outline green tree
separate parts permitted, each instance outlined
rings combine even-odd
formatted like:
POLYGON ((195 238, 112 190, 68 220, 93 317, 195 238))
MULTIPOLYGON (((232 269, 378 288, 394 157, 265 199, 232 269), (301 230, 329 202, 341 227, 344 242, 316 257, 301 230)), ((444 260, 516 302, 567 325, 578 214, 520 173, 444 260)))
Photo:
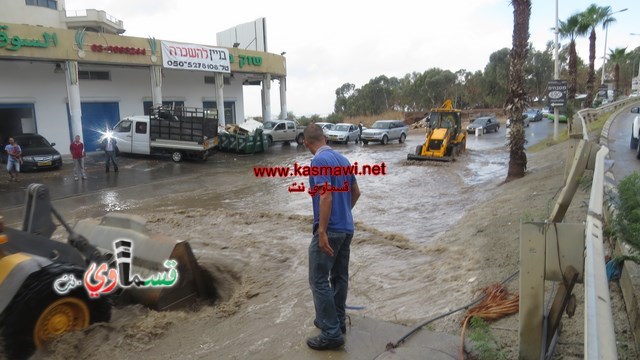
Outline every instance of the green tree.
POLYGON ((525 67, 526 88, 528 93, 532 97, 542 98, 544 96, 548 82, 553 78, 554 63, 551 51, 536 51, 530 44, 529 46, 527 61, 525 67))
POLYGON ((511 3, 514 9, 513 14, 513 25, 512 48, 510 52, 509 92, 505 105, 505 110, 513 121, 509 135, 510 158, 506 181, 524 177, 527 164, 527 158, 524 150, 525 140, 523 112, 527 106, 527 94, 524 85, 524 67, 526 62, 528 50, 529 30, 529 25, 531 10, 531 0, 512 0, 511 3))
POLYGON ((628 55, 626 52, 626 48, 617 48, 615 49, 610 49, 609 57, 609 61, 615 64, 614 69, 614 74, 615 92, 614 92, 616 99, 619 95, 620 83, 620 65, 625 63, 628 55))
POLYGON ((586 34, 587 28, 580 22, 580 14, 574 14, 565 21, 560 21, 559 32, 562 38, 569 38, 569 54, 568 70, 569 74, 568 89, 568 99, 572 101, 575 97, 577 86, 577 70, 578 58, 576 50, 576 38, 586 34))
POLYGON ((504 48, 495 52, 490 55, 489 63, 485 67, 484 74, 481 85, 485 95, 485 102, 490 106, 503 106, 505 100, 509 93, 509 54, 510 52, 508 48, 504 48))
POLYGON ((602 24, 603 28, 607 26, 607 24, 615 21, 615 18, 610 16, 612 12, 610 6, 599 7, 595 4, 591 4, 585 11, 580 14, 580 19, 581 27, 585 27, 590 30, 589 43, 589 69, 586 88, 587 92, 587 96, 585 100, 587 106, 591 106, 594 97, 595 89, 595 62, 596 32, 595 30, 598 25, 602 24))

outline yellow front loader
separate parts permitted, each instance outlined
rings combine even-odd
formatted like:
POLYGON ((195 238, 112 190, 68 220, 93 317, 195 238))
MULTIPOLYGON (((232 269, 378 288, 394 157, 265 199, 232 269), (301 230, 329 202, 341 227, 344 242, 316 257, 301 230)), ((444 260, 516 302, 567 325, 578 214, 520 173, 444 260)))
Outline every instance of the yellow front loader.
POLYGON ((111 213, 100 221, 82 220, 72 229, 52 206, 47 188, 39 183, 28 186, 22 229, 6 228, 0 216, 0 359, 26 359, 37 349, 65 333, 84 329, 92 323, 110 321, 112 305, 132 303, 142 304, 156 310, 173 309, 190 305, 198 298, 213 299, 215 295, 209 276, 198 264, 188 243, 156 235, 146 229, 145 220, 137 216, 111 213), (52 241, 51 236, 56 228, 51 215, 59 220, 69 233, 68 242, 52 241), (122 286, 122 282, 132 278, 136 286, 122 286), (128 247, 113 249, 119 243, 126 243, 128 247), (95 270, 98 264, 104 264, 104 270, 95 270), (175 271, 167 271, 167 264, 175 271))
POLYGON ((462 129, 461 120, 461 111, 453 108, 451 100, 446 100, 441 107, 431 109, 428 119, 428 127, 424 144, 417 146, 415 153, 406 155, 408 160, 432 161, 453 161, 462 152, 466 151, 466 132, 462 129))

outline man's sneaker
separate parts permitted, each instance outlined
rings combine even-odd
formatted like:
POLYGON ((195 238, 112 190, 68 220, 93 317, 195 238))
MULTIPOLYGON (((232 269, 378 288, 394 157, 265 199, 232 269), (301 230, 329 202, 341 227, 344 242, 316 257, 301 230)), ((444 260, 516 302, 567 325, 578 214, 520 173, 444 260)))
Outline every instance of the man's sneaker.
POLYGON ((318 336, 307 338, 307 345, 311 348, 315 350, 327 350, 338 349, 344 345, 344 340, 342 337, 338 339, 326 339, 319 335, 318 336))
POLYGON ((85 176, 83 176, 82 179, 85 180, 88 178, 85 176))
POLYGON ((77 181, 79 180, 78 177, 74 177, 74 180, 77 181))
MULTIPOLYGON (((346 325, 341 325, 340 328, 342 334, 346 334, 346 325)), ((317 321, 318 320, 314 320, 314 326, 319 329, 322 329, 319 325, 317 321)))

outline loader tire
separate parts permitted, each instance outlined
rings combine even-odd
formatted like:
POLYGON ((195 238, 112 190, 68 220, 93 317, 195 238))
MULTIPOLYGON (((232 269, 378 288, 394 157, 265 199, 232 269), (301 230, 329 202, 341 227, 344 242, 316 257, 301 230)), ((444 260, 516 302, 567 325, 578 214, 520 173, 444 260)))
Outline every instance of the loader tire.
POLYGON ((418 156, 422 155, 422 149, 423 145, 418 145, 416 148, 415 155, 419 155, 418 156))
POLYGON ((82 286, 76 288, 64 295, 57 294, 53 285, 56 279, 65 274, 72 274, 78 279, 82 279, 85 269, 73 265, 58 263, 54 263, 31 274, 25 281, 0 318, 0 334, 5 355, 10 359, 26 359, 42 344, 67 331, 82 330, 92 323, 109 321, 111 316, 111 303, 108 298, 102 297, 95 299, 89 299, 85 290, 82 286), (49 319, 55 319, 55 323, 50 325, 49 319))

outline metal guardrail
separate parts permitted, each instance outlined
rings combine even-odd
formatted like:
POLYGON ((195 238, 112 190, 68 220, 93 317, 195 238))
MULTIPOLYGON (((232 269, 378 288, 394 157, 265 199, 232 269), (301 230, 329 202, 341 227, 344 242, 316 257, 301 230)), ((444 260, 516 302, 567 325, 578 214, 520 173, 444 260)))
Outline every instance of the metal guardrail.
MULTIPOLYGON (((596 159, 586 224, 585 249, 585 270, 584 274, 585 304, 584 359, 617 359, 617 352, 609 289, 604 260, 603 229, 604 217, 603 213, 605 168, 604 163, 609 151, 606 140, 608 131, 601 135, 600 143, 601 147, 597 154, 596 159)), ((638 100, 634 99, 625 99, 594 109, 586 109, 578 112, 582 125, 583 139, 589 141, 588 123, 595 121, 601 114, 616 111, 610 118, 612 118, 627 105, 638 100)))
POLYGON ((585 248, 586 247, 584 280, 585 296, 585 320, 584 343, 584 359, 617 359, 617 352, 609 289, 604 260, 603 232, 602 234, 603 222, 604 166, 604 161, 609 152, 605 145, 597 153, 586 224, 585 248))

